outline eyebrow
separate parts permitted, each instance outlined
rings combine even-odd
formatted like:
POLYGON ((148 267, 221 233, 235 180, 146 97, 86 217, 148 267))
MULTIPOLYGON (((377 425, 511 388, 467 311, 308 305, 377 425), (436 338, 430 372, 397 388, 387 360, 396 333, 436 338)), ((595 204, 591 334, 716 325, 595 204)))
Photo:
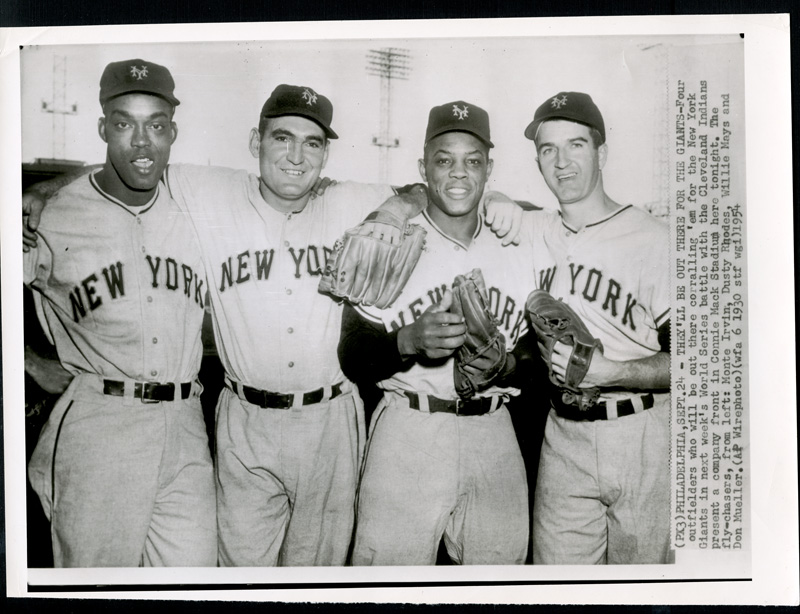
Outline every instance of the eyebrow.
MULTIPOLYGON (((285 136, 295 138, 297 138, 298 135, 291 131, 283 128, 278 128, 270 131, 270 136, 285 136)), ((322 144, 324 141, 322 137, 318 135, 309 135, 304 138, 304 142, 316 142, 322 144)))
MULTIPOLYGON (((119 109, 114 109, 110 114, 111 116, 118 115, 128 119, 135 119, 134 116, 126 111, 119 109)), ((166 112, 162 111, 158 111, 150 115, 147 119, 150 120, 160 117, 164 117, 169 118, 169 116, 166 112)))
MULTIPOLYGON (((434 151, 433 150, 432 155, 444 154, 452 156, 456 154, 448 150, 444 149, 438 149, 434 151)), ((483 157, 486 157, 483 151, 477 149, 466 153, 467 156, 474 155, 479 155, 483 157)))
MULTIPOLYGON (((584 137, 575 137, 567 140, 569 143, 578 142, 583 142, 588 144, 590 142, 584 137)), ((555 144, 551 142, 544 142, 537 145, 537 149, 541 149, 542 147, 549 146, 555 146, 555 144)))

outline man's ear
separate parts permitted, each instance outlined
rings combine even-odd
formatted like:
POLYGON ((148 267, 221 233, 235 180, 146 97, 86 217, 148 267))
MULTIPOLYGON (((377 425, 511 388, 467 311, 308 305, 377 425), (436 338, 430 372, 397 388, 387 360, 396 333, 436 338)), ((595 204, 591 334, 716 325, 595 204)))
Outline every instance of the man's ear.
POLYGON ((100 117, 98 120, 98 133, 100 137, 103 141, 107 143, 105 125, 105 117, 100 117))
POLYGON ((420 174, 423 180, 423 181, 427 183, 427 179, 425 167, 425 160, 423 159, 419 159, 418 162, 418 166, 420 174))
POLYGON ((536 160, 537 166, 541 174, 542 173, 543 175, 541 164, 538 156, 537 155, 536 160))
POLYGON ((178 129, 177 124, 173 121, 170 122, 170 126, 172 133, 170 144, 173 145, 178 135, 178 129))
POLYGON ((249 148, 251 155, 255 158, 259 158, 260 147, 260 143, 261 139, 257 128, 253 128, 250 132, 249 141, 249 148))
POLYGON ((493 169, 493 165, 494 161, 492 158, 489 158, 487 162, 487 179, 490 177, 493 169))
POLYGON ((606 143, 603 143, 598 149, 598 165, 600 170, 602 170, 607 162, 608 152, 608 147, 606 143))

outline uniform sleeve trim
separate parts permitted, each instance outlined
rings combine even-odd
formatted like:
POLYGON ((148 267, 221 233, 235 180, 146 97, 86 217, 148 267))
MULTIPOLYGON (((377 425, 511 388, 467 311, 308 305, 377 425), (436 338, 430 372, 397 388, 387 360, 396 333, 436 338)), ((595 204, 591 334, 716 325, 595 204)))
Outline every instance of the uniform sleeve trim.
POLYGON ((655 319, 655 323, 657 328, 661 326, 664 322, 665 321, 669 319, 670 310, 669 308, 666 310, 659 316, 655 319))
POLYGON ((379 325, 384 326, 383 321, 378 317, 366 311, 359 305, 355 305, 354 308, 358 314, 367 320, 371 322, 379 325))

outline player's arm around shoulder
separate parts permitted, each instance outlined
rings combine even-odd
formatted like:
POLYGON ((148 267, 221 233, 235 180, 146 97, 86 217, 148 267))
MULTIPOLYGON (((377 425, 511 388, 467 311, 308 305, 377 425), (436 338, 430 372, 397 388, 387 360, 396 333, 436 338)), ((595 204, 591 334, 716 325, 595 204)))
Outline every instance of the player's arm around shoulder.
POLYGON ((93 171, 102 168, 103 164, 82 166, 76 170, 30 186, 22 194, 23 243, 23 251, 26 252, 37 245, 37 237, 36 232, 39 226, 42 213, 49 199, 54 198, 58 191, 93 171))
POLYGON ((501 239, 503 245, 518 245, 523 238, 528 217, 524 213, 540 210, 541 208, 527 201, 514 201, 500 191, 487 191, 483 197, 483 208, 484 220, 496 236, 501 239))
POLYGON ((223 207, 238 192, 246 192, 249 182, 253 181, 256 188, 258 184, 257 178, 246 171, 224 167, 177 163, 170 163, 165 170, 163 179, 171 197, 181 209, 191 214, 199 213, 209 208, 216 209, 223 207))

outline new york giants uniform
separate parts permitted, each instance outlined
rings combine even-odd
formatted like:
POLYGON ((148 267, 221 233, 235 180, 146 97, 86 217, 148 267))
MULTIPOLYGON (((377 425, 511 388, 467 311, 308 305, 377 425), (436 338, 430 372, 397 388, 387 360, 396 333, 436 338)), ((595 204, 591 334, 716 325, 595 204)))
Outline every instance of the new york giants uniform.
POLYGON ((341 305, 317 291, 319 277, 336 240, 394 193, 390 187, 345 182, 329 187, 322 197, 311 199, 301 212, 286 214, 274 210, 260 195, 258 177, 243 171, 172 164, 166 175, 175 200, 188 210, 199 235, 207 270, 217 348, 227 377, 217 408, 217 459, 220 560, 223 565, 344 565, 352 533, 356 480, 365 438, 361 400, 341 372, 336 352, 340 331, 341 305))
MULTIPOLYGON (((511 564, 524 562, 528 535, 527 491, 525 471, 508 410, 502 405, 508 395, 518 394, 518 389, 493 387, 477 395, 485 400, 487 411, 481 415, 459 415, 436 410, 437 400, 454 401, 458 399, 453 380, 454 357, 436 361, 418 361, 378 384, 385 392, 372 420, 369 443, 359 493, 353 565, 433 565, 442 534, 452 560, 465 564, 511 564)), ((425 213, 414 219, 427 231, 426 248, 399 298, 387 310, 357 307, 362 316, 391 332, 411 323, 439 300, 456 276, 480 267, 484 277, 491 306, 510 349, 528 328, 525 317, 525 299, 534 282, 529 252, 520 247, 503 248, 499 240, 480 222, 469 247, 446 236, 425 213)))
POLYGON ((55 565, 77 567, 159 565, 184 566, 216 564, 216 515, 213 471, 196 379, 203 351, 200 337, 205 290, 205 272, 194 230, 161 184, 149 204, 132 208, 102 191, 92 175, 83 177, 60 191, 48 204, 41 218, 38 247, 24 255, 24 280, 34 288, 42 324, 54 342, 61 362, 76 377, 58 402, 42 432, 29 466, 29 477, 51 523, 55 565))
MULTIPOLYGON (((534 563, 582 564, 587 563, 666 563, 669 543, 669 393, 603 388, 600 399, 607 414, 598 420, 581 420, 554 400, 546 428, 534 505, 534 563)), ((603 342, 605 357, 619 362, 649 357, 661 351, 657 330, 669 320, 669 246, 667 226, 641 210, 629 205, 577 231, 569 227, 558 214, 532 214, 541 241, 536 260, 538 287, 569 304, 583 320, 592 334, 603 342)))

